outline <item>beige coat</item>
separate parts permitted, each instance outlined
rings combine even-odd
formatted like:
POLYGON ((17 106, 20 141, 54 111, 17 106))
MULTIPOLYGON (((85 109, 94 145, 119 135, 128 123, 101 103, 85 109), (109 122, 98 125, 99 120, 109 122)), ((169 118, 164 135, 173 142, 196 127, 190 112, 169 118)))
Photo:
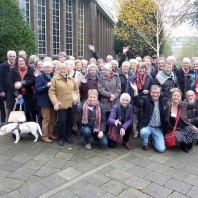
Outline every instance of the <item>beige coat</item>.
POLYGON ((78 93, 79 93, 79 89, 77 84, 73 78, 68 76, 66 80, 64 80, 62 76, 61 77, 59 73, 53 77, 51 81, 51 85, 48 92, 49 96, 50 99, 53 105, 54 105, 59 102, 61 102, 60 109, 67 109, 72 106, 73 99, 72 98, 72 92, 75 91, 78 93))

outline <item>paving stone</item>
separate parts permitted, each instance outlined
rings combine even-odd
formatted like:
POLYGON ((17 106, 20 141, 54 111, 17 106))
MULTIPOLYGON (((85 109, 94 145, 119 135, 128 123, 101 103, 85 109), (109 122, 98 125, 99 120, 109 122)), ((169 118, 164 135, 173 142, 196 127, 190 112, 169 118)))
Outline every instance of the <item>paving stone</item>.
POLYGON ((57 144, 54 148, 52 144, 51 146, 52 147, 46 147, 48 148, 44 149, 42 153, 51 154, 56 155, 60 152, 66 148, 59 147, 57 144))
POLYGON ((4 161, 4 162, 0 164, 0 169, 5 170, 11 171, 15 171, 17 169, 21 166, 23 165, 23 163, 12 160, 6 160, 8 161, 4 161))
POLYGON ((103 194, 100 198, 116 198, 116 196, 113 196, 113 195, 109 193, 107 193, 103 194))
POLYGON ((175 191, 176 192, 174 192, 167 197, 168 198, 189 198, 189 197, 179 193, 175 191))
POLYGON ((11 157, 12 159, 12 156, 2 155, 0 155, 0 163, 2 163, 10 159, 11 157))
POLYGON ((29 168, 37 170, 41 168, 45 163, 44 161, 32 160, 29 161, 25 164, 22 166, 25 168, 29 168))
POLYGON ((196 166, 189 164, 182 170, 184 171, 198 176, 198 170, 197 166, 196 166))
POLYGON ((23 181, 15 179, 9 178, 5 178, 4 180, 0 182, 0 191, 5 192, 7 193, 12 191, 18 188, 19 187, 20 187, 23 182, 23 181))
POLYGON ((71 192, 66 189, 63 190, 53 195, 49 196, 49 198, 78 198, 80 197, 71 192))
POLYGON ((24 195, 24 196, 30 198, 28 197, 34 198, 32 197, 37 197, 49 191, 49 189, 40 183, 39 182, 35 182, 33 183, 29 183, 29 184, 22 187, 18 189, 19 192, 24 195))
POLYGON ((193 185, 198 186, 198 176, 194 175, 191 175, 191 174, 187 176, 184 180, 186 182, 193 185))
POLYGON ((65 160, 54 158, 50 159, 45 165, 46 166, 53 167, 54 168, 61 169, 66 165, 68 161, 66 160, 65 160))
POLYGON ((58 173, 57 174, 62 177, 69 181, 81 175, 82 173, 75 169, 70 167, 70 168, 65 169, 61 171, 58 173))
POLYGON ((12 158, 12 160, 23 163, 26 163, 35 157, 33 156, 32 156, 24 154, 20 154, 12 158))
POLYGON ((183 180, 187 177, 188 173, 181 170, 179 170, 174 168, 170 168, 166 170, 163 174, 170 176, 176 179, 183 180))
POLYGON ((12 172, 5 170, 0 170, 0 177, 3 178, 4 178, 11 174, 12 172))
POLYGON ((134 155, 136 155, 142 157, 147 158, 151 156, 156 153, 153 149, 153 152, 150 146, 149 149, 150 147, 149 152, 146 152, 141 149, 141 147, 137 147, 139 148, 135 149, 134 155))
POLYGON ((158 155, 160 154, 153 154, 152 156, 148 157, 148 159, 156 162, 164 164, 163 163, 165 162, 170 158, 166 157, 161 155, 163 154, 158 155))
POLYGON ((154 162, 150 164, 147 166, 147 168, 155 171, 161 173, 163 173, 167 171, 167 169, 171 168, 167 166, 156 162, 154 162))
POLYGON ((128 189, 119 195, 118 198, 147 198, 150 196, 148 195, 147 195, 144 193, 140 191, 136 190, 132 188, 128 189))
POLYGON ((34 156, 34 160, 44 161, 48 161, 55 156, 52 154, 41 153, 35 157, 34 156))
POLYGON ((55 157, 59 159, 68 160, 69 160, 75 155, 72 153, 67 153, 59 152, 55 157))
POLYGON ((197 186, 193 186, 188 192, 186 195, 192 198, 197 198, 198 196, 198 187, 197 186))
POLYGON ((172 178, 169 176, 164 175, 157 172, 154 172, 154 171, 150 173, 144 178, 160 185, 163 185, 170 179, 172 178))
POLYGON ((83 173, 85 173, 96 168, 97 166, 91 163, 89 162, 91 161, 86 160, 88 161, 83 161, 73 166, 73 168, 74 168, 79 171, 83 173))
POLYGON ((28 179, 31 175, 32 175, 37 171, 34 169, 27 168, 21 167, 17 169, 17 170, 8 176, 11 178, 19 179, 24 181, 28 179))
POLYGON ((62 185, 63 184, 67 182, 67 180, 66 180, 62 177, 56 174, 55 174, 48 176, 38 181, 48 188, 51 189, 55 188, 62 185))
POLYGON ((81 181, 78 181, 75 183, 67 187, 68 190, 74 193, 75 192, 83 188, 89 184, 88 182, 84 180, 79 180, 81 181))
POLYGON ((130 163, 138 165, 142 167, 146 167, 152 163, 154 162, 150 160, 142 157, 136 156, 130 156, 132 157, 128 156, 123 159, 124 160, 130 163))
POLYGON ((173 178, 169 180, 165 185, 167 187, 176 191, 180 193, 185 194, 192 188, 192 185, 187 183, 180 180, 178 180, 173 178))
POLYGON ((112 160, 118 157, 119 155, 116 153, 112 151, 106 151, 108 152, 104 152, 98 155, 101 156, 103 158, 107 159, 108 160, 112 160))
POLYGON ((152 171, 146 168, 145 168, 135 165, 133 167, 128 170, 127 171, 127 172, 132 173, 137 176, 141 177, 145 177, 147 175, 152 171))
POLYGON ((152 183, 151 184, 147 186, 147 187, 143 189, 143 193, 144 192, 150 195, 155 198, 164 198, 168 196, 168 195, 172 193, 172 190, 169 189, 163 186, 157 185, 159 184, 152 183))
POLYGON ((112 171, 113 170, 117 169, 113 166, 111 165, 109 165, 105 167, 98 171, 100 173, 105 175, 112 171))
POLYGON ((107 176, 114 179, 114 180, 119 181, 124 181, 129 178, 132 174, 125 171, 123 171, 119 169, 116 169, 106 174, 106 176, 107 176))
POLYGON ((95 198, 99 197, 105 193, 105 191, 90 184, 88 185, 87 186, 83 188, 78 191, 77 191, 74 193, 80 197, 87 198, 93 197, 94 198, 95 198))
POLYGON ((61 170, 56 168, 46 166, 42 166, 34 175, 41 177, 46 177, 55 173, 59 172, 61 170))
POLYGON ((169 159, 165 162, 164 163, 164 164, 177 169, 181 169, 180 170, 184 168, 188 163, 183 161, 182 162, 175 159, 169 159))
POLYGON ((95 184, 93 185, 98 187, 102 185, 110 180, 110 178, 98 173, 93 173, 95 174, 92 174, 84 179, 86 181, 91 184, 95 184))
POLYGON ((119 169, 123 170, 127 170, 134 166, 134 164, 132 164, 123 160, 119 160, 111 164, 113 166, 119 169))
POLYGON ((95 157, 88 159, 88 161, 95 165, 99 166, 108 162, 110 160, 108 160, 104 158, 100 158, 102 157, 99 156, 95 157))
POLYGON ((100 187, 102 189, 105 191, 106 191, 116 196, 118 195, 128 188, 127 186, 121 183, 114 180, 112 180, 108 182, 100 187))
POLYGON ((9 193, 8 193, 5 195, 0 196, 2 198, 25 198, 25 196, 24 196, 17 191, 13 191, 9 193))
POLYGON ((138 189, 142 189, 146 187, 146 186, 150 184, 150 181, 147 180, 137 176, 133 175, 132 176, 128 178, 128 179, 123 182, 125 184, 133 188, 138 189))

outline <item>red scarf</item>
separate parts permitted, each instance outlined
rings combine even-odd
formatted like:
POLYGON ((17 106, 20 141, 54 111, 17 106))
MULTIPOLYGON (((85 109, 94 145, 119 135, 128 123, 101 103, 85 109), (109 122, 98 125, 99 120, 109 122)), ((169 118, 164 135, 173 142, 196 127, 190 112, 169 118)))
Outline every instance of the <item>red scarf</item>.
MULTIPOLYGON (((101 123, 101 111, 98 100, 97 102, 94 106, 95 109, 96 107, 96 117, 95 121, 94 132, 98 132, 100 131, 101 123)), ((83 107, 82 118, 82 123, 84 124, 88 124, 88 111, 89 111, 88 107, 90 106, 88 102, 88 100, 84 103, 83 107)))
POLYGON ((106 73, 103 75, 109 79, 111 79, 113 77, 113 73, 106 73))
MULTIPOLYGON (((29 67, 25 66, 23 67, 18 67, 18 70, 22 80, 23 81, 25 75, 26 75, 28 68, 29 67)), ((22 87, 22 94, 23 96, 26 92, 25 88, 22 87)))
POLYGON ((15 65, 13 62, 13 64, 9 63, 9 68, 12 69, 16 66, 15 65))
POLYGON ((142 90, 142 88, 146 81, 146 74, 141 75, 137 72, 136 71, 137 83, 138 90, 142 90))

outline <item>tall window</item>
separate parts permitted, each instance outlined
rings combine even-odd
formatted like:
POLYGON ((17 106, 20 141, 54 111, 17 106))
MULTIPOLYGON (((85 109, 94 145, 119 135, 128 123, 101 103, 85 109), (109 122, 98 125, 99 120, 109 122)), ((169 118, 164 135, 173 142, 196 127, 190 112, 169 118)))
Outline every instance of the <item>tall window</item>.
POLYGON ((56 55, 60 52, 60 24, 59 26, 60 22, 60 0, 53 0, 53 54, 56 55))
POLYGON ((30 24, 30 1, 28 0, 21 0, 19 1, 20 9, 21 9, 26 21, 27 21, 28 24, 30 24))
POLYGON ((38 21, 37 23, 38 35, 38 48, 39 54, 44 55, 46 55, 46 0, 38 0, 37 8, 38 12, 37 10, 38 21))
POLYGON ((83 3, 79 3, 78 10, 78 56, 84 56, 84 5, 83 3))
POLYGON ((72 11, 72 0, 66 0, 66 52, 68 55, 72 55, 73 53, 73 26, 72 11))

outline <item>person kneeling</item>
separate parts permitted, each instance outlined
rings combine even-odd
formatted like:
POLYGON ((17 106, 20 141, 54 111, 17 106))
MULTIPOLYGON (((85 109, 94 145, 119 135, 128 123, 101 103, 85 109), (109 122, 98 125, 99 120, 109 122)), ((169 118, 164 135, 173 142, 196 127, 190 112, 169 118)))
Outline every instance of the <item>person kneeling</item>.
POLYGON ((133 120, 133 108, 131 104, 130 105, 131 98, 129 94, 125 93, 123 93, 120 97, 120 103, 114 105, 112 108, 107 124, 110 125, 110 130, 108 134, 108 137, 109 147, 114 148, 119 141, 121 142, 122 140, 122 144, 126 149, 130 149, 131 148, 128 143, 132 126, 133 120), (116 134, 114 135, 112 134, 113 130, 114 129, 115 129, 114 133, 116 134), (115 138, 115 139, 113 138, 114 136, 115 138))
POLYGON ((84 104, 79 104, 78 106, 77 102, 79 99, 79 95, 74 92, 72 93, 73 101, 73 108, 75 112, 83 113, 82 114, 82 126, 80 130, 80 133, 84 136, 85 140, 85 148, 89 150, 91 149, 90 139, 92 135, 94 137, 95 141, 101 145, 107 146, 108 142, 107 138, 104 134, 104 133, 106 126, 106 120, 105 111, 103 106, 98 100, 98 94, 97 90, 91 88, 88 92, 88 98, 85 102, 84 104))

